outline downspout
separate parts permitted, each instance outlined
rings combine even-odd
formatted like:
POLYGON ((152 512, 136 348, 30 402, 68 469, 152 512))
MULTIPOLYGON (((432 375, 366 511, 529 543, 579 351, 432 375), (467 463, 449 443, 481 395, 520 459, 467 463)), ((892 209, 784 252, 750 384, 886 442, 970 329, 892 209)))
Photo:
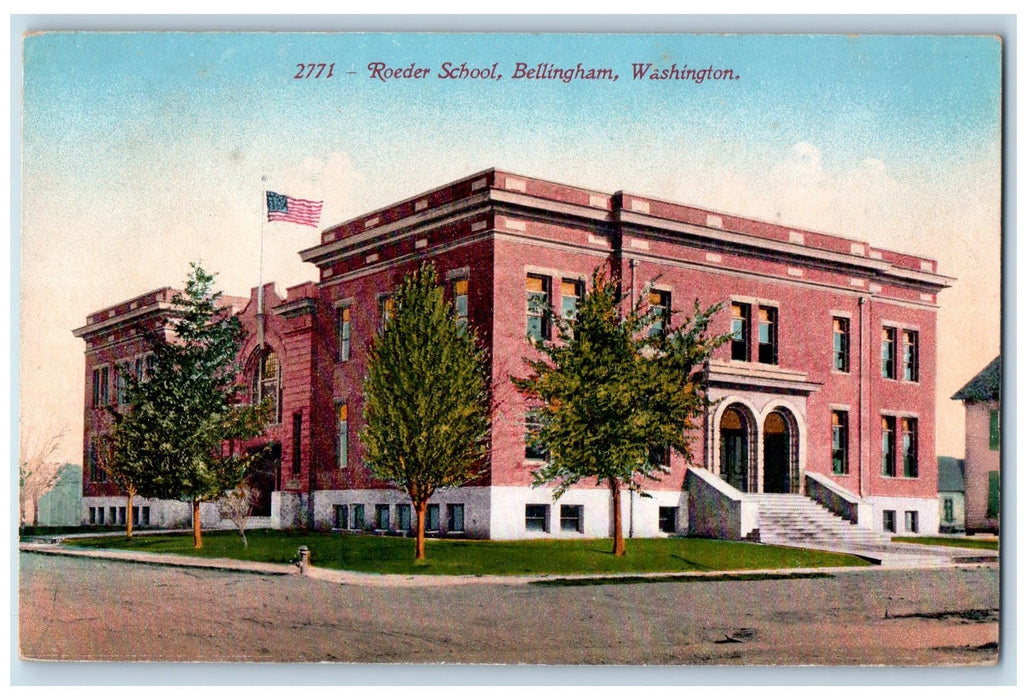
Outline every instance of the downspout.
MULTIPOLYGON (((632 312, 635 304, 635 271, 637 264, 637 260, 633 258, 629 259, 630 275, 630 292, 629 296, 632 312)), ((635 493, 634 489, 629 489, 629 538, 634 538, 634 511, 635 493)))

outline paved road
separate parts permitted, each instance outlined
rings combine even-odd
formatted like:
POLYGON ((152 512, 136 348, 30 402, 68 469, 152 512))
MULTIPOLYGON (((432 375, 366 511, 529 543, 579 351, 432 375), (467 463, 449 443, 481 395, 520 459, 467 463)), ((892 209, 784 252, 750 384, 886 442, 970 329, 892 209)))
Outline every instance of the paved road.
POLYGON ((678 582, 563 587, 481 584, 417 587, 347 585, 302 577, 204 570, 21 553, 20 558, 20 649, 24 658, 62 660, 454 662, 580 664, 807 664, 862 665, 988 664, 997 660, 999 573, 995 566, 918 570, 852 570, 817 579, 678 582))

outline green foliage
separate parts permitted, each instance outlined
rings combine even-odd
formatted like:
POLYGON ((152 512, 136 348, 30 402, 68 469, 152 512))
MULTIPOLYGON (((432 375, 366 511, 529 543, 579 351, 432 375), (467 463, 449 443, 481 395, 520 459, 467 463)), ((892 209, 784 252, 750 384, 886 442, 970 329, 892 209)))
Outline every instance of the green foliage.
POLYGON ((370 346, 363 407, 365 426, 359 435, 364 449, 364 462, 375 476, 406 492, 415 504, 426 501, 437 489, 458 486, 480 474, 487 449, 490 424, 485 355, 478 347, 472 329, 459 327, 438 283, 436 269, 425 263, 417 273, 406 276, 393 296, 394 304, 390 319, 370 346))
POLYGON ((253 407, 238 403, 246 388, 240 383, 236 356, 244 336, 238 319, 218 306, 221 294, 213 289, 214 276, 193 263, 184 294, 174 296, 175 313, 171 338, 152 333, 149 339, 155 362, 145 377, 130 377, 127 389, 127 408, 116 414, 108 473, 133 485, 141 496, 196 501, 215 500, 241 482, 255 455, 237 456, 226 450, 226 444, 259 435, 267 421, 267 406, 253 407))
POLYGON ((707 405, 703 367, 714 351, 731 336, 708 336, 709 325, 720 304, 702 310, 696 301, 693 316, 674 328, 667 319, 659 319, 645 297, 625 312, 617 285, 599 270, 593 273, 591 285, 572 318, 555 317, 547 310, 558 332, 555 340, 534 342, 542 358, 527 361, 531 371, 527 378, 512 378, 515 385, 527 398, 537 422, 531 436, 535 445, 548 453, 548 463, 534 472, 534 484, 556 484, 555 498, 583 479, 595 479, 597 484, 623 485, 645 496, 638 483, 644 478, 658 478, 669 471, 654 455, 667 445, 691 461, 690 442, 707 405), (657 319, 664 322, 661 332, 650 332, 657 319))

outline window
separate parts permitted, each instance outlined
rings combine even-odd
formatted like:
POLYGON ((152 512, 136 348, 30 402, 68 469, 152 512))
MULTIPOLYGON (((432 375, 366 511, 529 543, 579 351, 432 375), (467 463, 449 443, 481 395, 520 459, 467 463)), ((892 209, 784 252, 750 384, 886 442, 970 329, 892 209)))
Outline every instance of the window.
POLYGON ((548 532, 548 505, 542 504, 527 504, 525 507, 525 528, 529 531, 539 531, 548 532))
POLYGON ((545 461, 548 457, 548 452, 541 446, 536 443, 539 432, 542 428, 541 420, 537 411, 530 410, 526 413, 525 420, 525 459, 545 461))
POLYGON ((273 424, 281 424, 281 393, 280 370, 279 362, 276 353, 269 351, 258 358, 256 371, 254 371, 252 392, 254 405, 267 401, 271 407, 271 420, 273 424))
POLYGON ((883 527, 884 531, 893 533, 896 532, 896 511, 892 510, 883 510, 883 527))
POLYGON ((670 324, 671 308, 671 292, 662 290, 651 290, 649 294, 649 302, 653 317, 653 321, 648 333, 650 337, 662 336, 666 334, 670 324))
POLYGON ((895 418, 891 416, 883 416, 882 421, 881 456, 882 456, 882 474, 886 476, 896 477, 895 424, 895 418))
POLYGON ((427 506, 425 520, 425 530, 431 532, 438 532, 440 528, 440 508, 439 504, 428 504, 427 506))
POLYGON ((896 379, 896 368, 895 364, 896 356, 896 344, 897 332, 895 328, 884 327, 883 331, 881 352, 882 366, 882 378, 896 379))
POLYGON ((153 373, 155 365, 155 356, 152 352, 135 358, 134 363, 134 375, 137 381, 143 382, 150 377, 153 373))
POLYGON ((109 405, 109 400, 110 368, 105 366, 100 368, 94 369, 93 374, 92 399, 92 408, 109 405))
POLYGON ((758 362, 765 364, 778 364, 778 332, 777 327, 778 313, 776 308, 760 306, 759 310, 758 333, 758 362))
POLYGON ((561 531, 570 532, 583 532, 583 506, 579 505, 561 505, 560 510, 560 527, 561 531))
POLYGON ((292 473, 294 476, 300 474, 302 465, 302 447, 301 443, 302 429, 302 412, 297 412, 293 414, 292 431, 292 473))
POLYGON ((122 405, 126 404, 128 400, 127 392, 128 394, 129 365, 127 363, 117 365, 115 378, 116 386, 116 400, 117 404, 122 405))
POLYGON ((379 504, 375 506, 375 529, 382 530, 388 530, 390 526, 389 509, 389 505, 385 504, 379 504))
POLYGON ((849 474, 848 455, 848 411, 831 411, 832 433, 832 465, 833 473, 841 475, 849 474))
POLYGON ((528 275, 526 279, 527 313, 527 336, 534 340, 548 340, 550 336, 550 326, 548 314, 551 307, 550 302, 550 278, 536 275, 528 275))
POLYGON ((658 515, 659 521, 659 531, 665 533, 673 533, 677 531, 678 507, 659 507, 658 515))
POLYGON ((903 471, 903 477, 914 478, 918 477, 918 422, 916 418, 902 418, 900 422, 902 445, 903 471))
POLYGON ((336 529, 344 530, 349 528, 349 510, 347 505, 337 505, 339 504, 333 506, 334 519, 333 526, 336 529))
POLYGON ((732 319, 731 324, 731 360, 750 361, 750 327, 751 307, 747 304, 733 303, 731 307, 732 319))
POLYGON ((363 504, 354 504, 352 507, 352 512, 353 520, 352 525, 353 529, 362 530, 365 524, 365 512, 363 504))
POLYGON ((351 330, 351 311, 350 307, 345 307, 336 310, 337 359, 340 363, 350 360, 351 330))
POLYGON ((561 316, 566 319, 575 319, 577 312, 577 307, 584 295, 584 284, 579 280, 564 279, 561 283, 561 316))
POLYGON ((650 465, 657 466, 669 466, 670 462, 670 449, 669 445, 653 445, 649 447, 648 456, 648 461, 650 465))
POLYGON ((1000 414, 998 410, 991 410, 989 414, 989 447, 991 451, 997 451, 1000 447, 1000 414))
POLYGON ((117 525, 117 509, 115 506, 111 506, 108 508, 109 512, 109 524, 113 525, 117 525))
POLYGON ((466 329, 468 321, 468 295, 469 283, 467 278, 457 279, 453 281, 453 299, 454 317, 459 328, 462 330, 466 329))
POLYGON ((397 530, 404 532, 411 529, 411 506, 408 504, 400 504, 396 506, 396 524, 397 530))
POLYGON ((849 348, 850 344, 849 327, 849 319, 838 317, 833 318, 833 369, 840 372, 849 372, 849 348))
POLYGON ((90 481, 94 483, 105 483, 107 480, 107 474, 103 467, 102 461, 105 455, 108 445, 106 436, 98 436, 90 439, 88 458, 90 481))
POLYGON ((150 506, 143 506, 141 509, 141 515, 140 524, 143 526, 150 526, 150 506))
POLYGON ((953 499, 948 497, 943 499, 943 520, 947 523, 952 523, 954 520, 954 503, 953 499))
POLYGON ((390 318, 394 315, 395 309, 395 299, 391 296, 381 296, 379 299, 379 331, 383 331, 385 328, 390 318))
POLYGON ((905 531, 911 533, 916 533, 919 531, 918 520, 918 511, 905 511, 905 531))
POLYGON ((89 525, 93 525, 97 524, 97 512, 96 514, 97 509, 94 507, 89 507, 89 525))
POLYGON ((348 467, 348 405, 344 403, 337 405, 337 434, 336 447, 337 451, 336 460, 339 469, 343 469, 348 467))
POLYGON ((990 471, 988 475, 989 479, 988 497, 986 517, 991 518, 995 518, 999 517, 1000 509, 1000 475, 999 471, 990 471))
POLYGON ((464 504, 449 504, 447 507, 447 532, 464 532, 464 504))
POLYGON ((918 339, 919 333, 916 331, 907 330, 903 332, 903 371, 902 378, 906 381, 918 382, 919 378, 918 339))
POLYGON ((133 506, 132 511, 132 522, 134 526, 139 526, 139 512, 140 510, 138 506, 133 506))
POLYGON ((105 525, 105 509, 102 507, 96 507, 96 524, 101 525, 105 525))
POLYGON ((126 508, 128 507, 123 506, 118 508, 118 524, 126 524, 126 514, 127 516, 126 508))

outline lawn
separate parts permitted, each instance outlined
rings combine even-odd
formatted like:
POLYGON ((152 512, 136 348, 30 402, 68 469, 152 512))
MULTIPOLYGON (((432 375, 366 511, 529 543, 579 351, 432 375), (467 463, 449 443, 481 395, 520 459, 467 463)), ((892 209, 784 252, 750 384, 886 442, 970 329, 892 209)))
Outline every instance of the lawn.
POLYGON ((116 537, 65 540, 67 546, 125 549, 147 552, 283 563, 295 560, 300 544, 310 547, 312 566, 384 574, 494 575, 724 571, 833 566, 862 566, 868 563, 856 557, 841 554, 728 541, 686 538, 628 539, 626 557, 618 558, 610 555, 612 540, 524 540, 518 541, 428 540, 426 563, 413 563, 414 540, 404 538, 267 530, 248 531, 249 547, 243 548, 239 534, 225 531, 204 533, 204 548, 195 551, 190 534, 147 534, 132 538, 116 537))
POLYGON ((992 550, 997 551, 999 547, 998 539, 983 539, 964 537, 893 537, 892 541, 896 542, 926 545, 957 547, 992 550))

